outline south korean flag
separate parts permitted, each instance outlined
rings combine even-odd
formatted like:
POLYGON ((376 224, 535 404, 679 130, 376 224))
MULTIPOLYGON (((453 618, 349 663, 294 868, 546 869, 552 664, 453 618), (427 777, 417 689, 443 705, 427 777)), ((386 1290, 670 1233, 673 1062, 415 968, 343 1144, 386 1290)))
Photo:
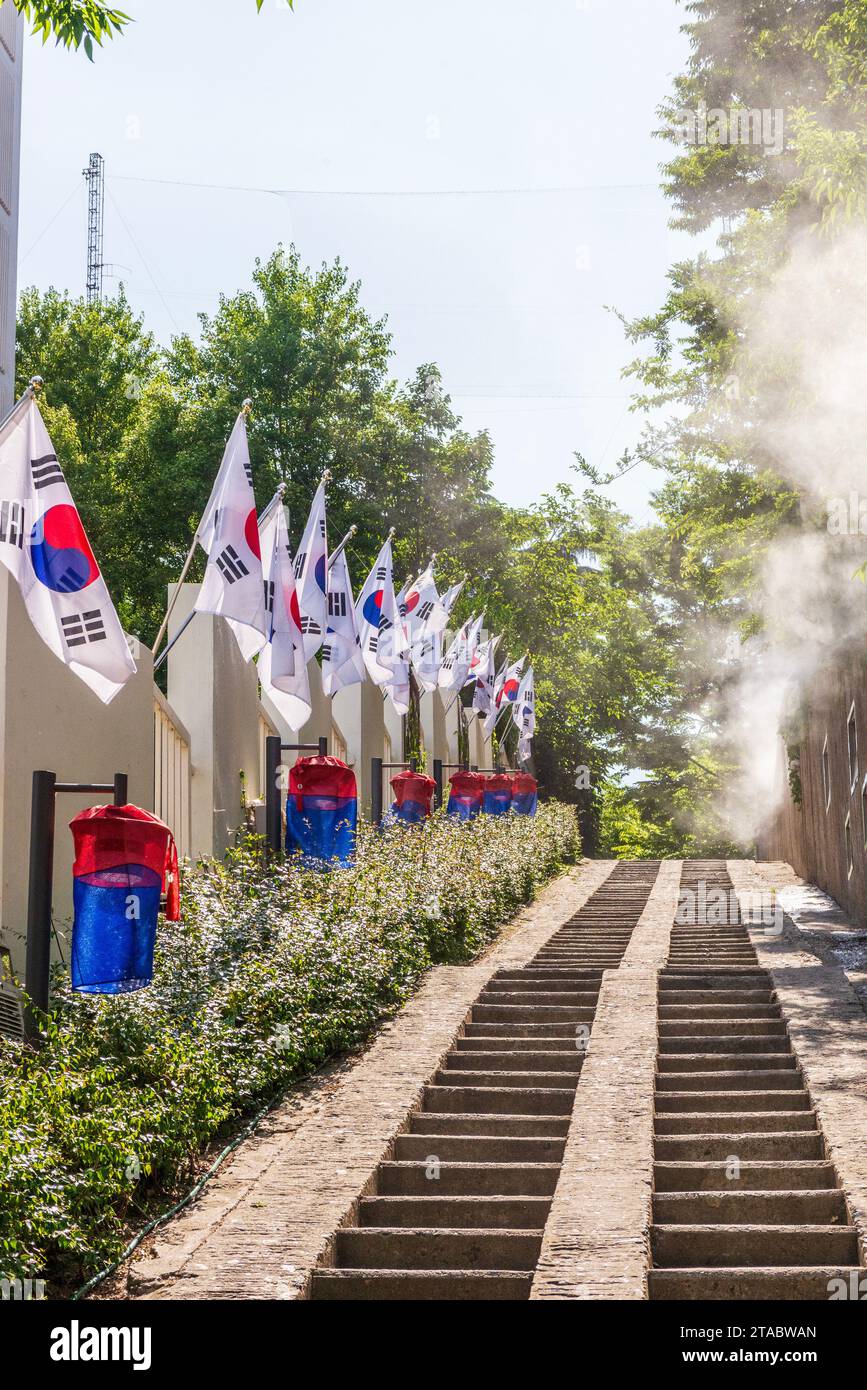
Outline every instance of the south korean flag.
POLYGON ((267 576, 266 597, 269 609, 269 639, 259 655, 257 671, 262 688, 292 729, 297 731, 311 718, 312 707, 308 674, 304 651, 294 569, 282 496, 278 496, 266 511, 266 519, 261 528, 263 562, 267 576))
POLYGON ((295 560, 295 575, 306 659, 310 660, 318 651, 323 642, 328 624, 328 583, 325 477, 317 489, 302 539, 295 560))
POLYGON ((536 726, 535 705, 534 670, 531 664, 522 676, 516 698, 513 705, 512 714, 513 720, 519 731, 521 741, 529 741, 534 735, 536 726))
POLYGON ((325 638, 322 649, 322 678, 324 694, 331 696, 349 685, 363 682, 367 675, 360 645, 351 584, 345 550, 339 553, 330 566, 328 578, 328 618, 325 638))
POLYGON ((195 606, 195 611, 220 615, 252 631, 241 635, 234 629, 245 658, 267 639, 269 629, 265 608, 264 582, 259 531, 252 480, 245 415, 243 410, 238 416, 228 441, 212 492, 195 535, 208 556, 205 576, 195 606))
POLYGON ((19 404, 0 429, 0 560, 17 582, 29 616, 38 634, 55 655, 107 705, 137 669, 37 404, 32 392, 19 404))
POLYGON ((400 622, 393 585, 393 563, 391 535, 388 536, 363 587, 356 605, 356 616, 362 657, 371 679, 379 686, 387 685, 394 680, 395 670, 401 663, 401 658, 396 654, 394 644, 395 632, 400 622))

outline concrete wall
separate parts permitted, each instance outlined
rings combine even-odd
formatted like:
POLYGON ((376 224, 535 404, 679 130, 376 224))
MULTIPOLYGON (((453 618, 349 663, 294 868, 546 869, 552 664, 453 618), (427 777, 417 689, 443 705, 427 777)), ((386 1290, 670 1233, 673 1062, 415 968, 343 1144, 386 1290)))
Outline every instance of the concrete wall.
POLYGON ((786 861, 803 877, 830 893, 854 920, 867 926, 867 655, 853 654, 840 658, 805 690, 799 728, 796 721, 789 733, 789 752, 780 740, 777 756, 777 806, 758 839, 757 858, 786 861), (794 801, 788 782, 787 768, 790 753, 798 756, 802 795, 800 806, 794 801), (857 748, 854 769, 850 770, 848 728, 851 711, 857 748), (851 845, 851 865, 847 851, 847 820, 851 845), (826 755, 827 781, 823 775, 823 751, 826 755))
POLYGON ((0 415, 12 404, 14 388, 14 369, 17 253, 20 146, 21 78, 24 23, 10 0, 0 2, 0 415))
POLYGON ((371 758, 383 756, 385 732, 384 703, 379 689, 367 680, 362 684, 352 685, 333 697, 333 713, 347 746, 346 762, 355 769, 361 814, 369 815, 371 803, 371 758))
MULTIPOLYGON (((137 655, 138 673, 108 707, 103 705, 91 691, 55 657, 34 631, 16 586, 9 584, 4 570, 0 590, 0 747, 2 754, 2 800, 0 824, 0 943, 11 950, 15 968, 23 972, 26 923, 32 772, 38 769, 55 771, 60 781, 110 782, 115 772, 128 772, 130 799, 146 809, 153 809, 153 684, 151 655, 146 649, 137 655)), ((71 919, 72 839, 66 825, 83 808, 111 797, 62 795, 57 801, 54 890, 55 919, 60 929, 71 919)))
MULTIPOLYGON (((191 855, 222 855, 232 842, 243 821, 242 794, 249 802, 261 796, 260 739, 258 682, 253 664, 244 662, 232 631, 223 619, 200 613, 193 620, 168 658, 168 699, 189 732, 191 743, 191 855)), ((195 604, 200 585, 184 583, 169 624, 169 640, 176 635, 195 604)))

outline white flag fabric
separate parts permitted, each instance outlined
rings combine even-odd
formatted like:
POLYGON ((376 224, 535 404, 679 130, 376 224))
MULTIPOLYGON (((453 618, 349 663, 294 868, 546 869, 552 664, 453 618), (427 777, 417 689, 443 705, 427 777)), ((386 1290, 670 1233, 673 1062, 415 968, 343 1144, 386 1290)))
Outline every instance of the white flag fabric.
POLYGON ((281 500, 268 514, 261 531, 263 560, 268 578, 266 586, 270 623, 270 637, 259 656, 257 671, 262 687, 292 729, 298 731, 311 717, 312 707, 295 579, 284 506, 281 500))
POLYGON ((328 585, 325 481, 318 486, 295 562, 296 589, 300 611, 305 653, 308 660, 316 654, 323 642, 328 618, 327 601, 328 585))
POLYGON ((507 706, 516 700, 520 684, 520 675, 523 665, 524 657, 516 662, 503 668, 495 683, 493 707, 486 717, 484 723, 485 732, 491 734, 503 709, 504 701, 507 706))
POLYGON ((408 605, 408 597, 411 591, 411 581, 406 581, 395 598, 399 621, 396 630, 393 644, 396 655, 402 658, 407 656, 411 648, 411 620, 408 605))
POLYGON ((484 617, 484 613, 478 617, 469 634, 467 644, 467 668, 464 678, 463 685, 473 684, 475 679, 474 669, 480 645, 481 633, 484 617))
POLYGON ((512 712, 512 718, 519 731, 522 740, 528 740, 532 738, 535 732, 535 704, 534 671, 531 664, 522 676, 513 707, 512 712))
POLYGON ((437 689, 442 659, 443 636, 441 632, 418 636, 412 647, 412 664, 420 685, 425 692, 429 693, 437 689))
POLYGON ((341 551, 330 568, 328 583, 328 619, 325 639, 322 650, 322 668, 323 690, 329 696, 347 686, 365 681, 366 672, 360 646, 350 578, 345 551, 341 551))
POLYGON ((433 561, 406 591, 406 618, 410 642, 417 640, 422 636, 443 632, 448 622, 449 610, 439 596, 433 574, 433 561))
MULTIPOLYGON (((413 634, 411 650, 412 664, 420 685, 425 692, 429 693, 438 688, 438 680, 443 658, 443 644, 444 627, 432 631, 427 624, 419 623, 413 634)), ((466 581, 462 580, 440 597, 438 601, 445 615, 445 623, 466 581)))
POLYGON ((495 654, 500 638, 495 636, 479 646, 470 666, 470 673, 475 680, 472 708, 483 715, 487 715, 493 706, 495 673, 495 654))
POLYGON ((11 416, 0 434, 0 559, 17 582, 31 622, 47 647, 107 705, 137 670, 107 588, 98 567, 35 398, 31 394, 11 416))
POLYGON ((360 646, 364 663, 373 682, 380 687, 394 680, 395 668, 399 663, 393 648, 394 631, 399 619, 393 585, 393 561, 390 537, 384 544, 358 598, 356 610, 360 646))
POLYGON ((443 660, 438 679, 439 688, 449 690, 460 690, 466 682, 470 664, 477 648, 484 614, 468 620, 459 631, 443 660))
POLYGON ((248 642, 256 643, 255 633, 264 641, 268 634, 260 540, 252 482, 245 416, 241 411, 230 435, 214 485, 196 534, 208 557, 205 575, 194 610, 219 615, 255 630, 248 642))

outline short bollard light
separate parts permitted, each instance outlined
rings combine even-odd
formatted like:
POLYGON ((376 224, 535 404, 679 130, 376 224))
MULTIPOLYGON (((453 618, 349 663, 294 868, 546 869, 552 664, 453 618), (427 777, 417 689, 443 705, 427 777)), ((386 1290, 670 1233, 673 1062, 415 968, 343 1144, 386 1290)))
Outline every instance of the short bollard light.
POLYGON ((537 780, 529 774, 524 772, 515 772, 511 774, 512 786, 512 806, 516 813, 529 816, 535 816, 537 808, 537 780))
POLYGON ((507 814, 512 807, 513 792, 512 775, 503 773, 496 773, 486 777, 485 781, 483 799, 483 809, 488 815, 498 816, 507 814))
POLYGON ((466 820, 474 818, 483 811, 485 778, 481 773, 461 771, 453 773, 450 779, 450 791, 447 809, 449 815, 466 820))
POLYGON ((290 853, 301 853, 310 866, 323 869, 353 866, 355 858, 357 823, 357 791, 355 773, 341 760, 332 756, 315 756, 297 759, 290 772, 286 814, 286 850, 290 853))
POLYGON ((390 812, 398 822, 410 825, 423 823, 431 814, 431 801, 436 785, 434 779, 422 773, 406 770, 391 778, 391 784, 395 797, 390 812))
POLYGON ((71 955, 71 980, 74 991, 95 994, 118 994, 137 990, 151 984, 157 921, 162 892, 166 892, 166 920, 179 920, 178 857, 171 831, 161 820, 133 804, 93 807, 78 814, 70 823, 75 848, 73 896, 74 912, 71 955))

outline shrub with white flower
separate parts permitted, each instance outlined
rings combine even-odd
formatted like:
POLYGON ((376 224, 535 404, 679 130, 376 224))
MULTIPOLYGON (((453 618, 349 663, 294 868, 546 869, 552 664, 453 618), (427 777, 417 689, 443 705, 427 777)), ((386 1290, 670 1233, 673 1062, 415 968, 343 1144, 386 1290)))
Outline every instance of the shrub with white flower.
POLYGON ((201 1149, 254 1109, 329 1058, 358 1046, 404 1002, 431 964, 468 962, 493 939, 499 926, 580 850, 574 809, 549 801, 534 818, 511 815, 460 822, 438 813, 425 826, 377 831, 361 825, 356 867, 331 873, 310 871, 289 858, 267 866, 257 846, 234 851, 224 864, 209 860, 184 873, 182 923, 160 925, 153 984, 139 993, 102 999, 72 994, 65 979, 59 983, 45 1046, 38 1052, 0 1037, 0 1277, 46 1277, 61 1291, 100 1268, 122 1248, 126 1236, 185 1182, 201 1149))

